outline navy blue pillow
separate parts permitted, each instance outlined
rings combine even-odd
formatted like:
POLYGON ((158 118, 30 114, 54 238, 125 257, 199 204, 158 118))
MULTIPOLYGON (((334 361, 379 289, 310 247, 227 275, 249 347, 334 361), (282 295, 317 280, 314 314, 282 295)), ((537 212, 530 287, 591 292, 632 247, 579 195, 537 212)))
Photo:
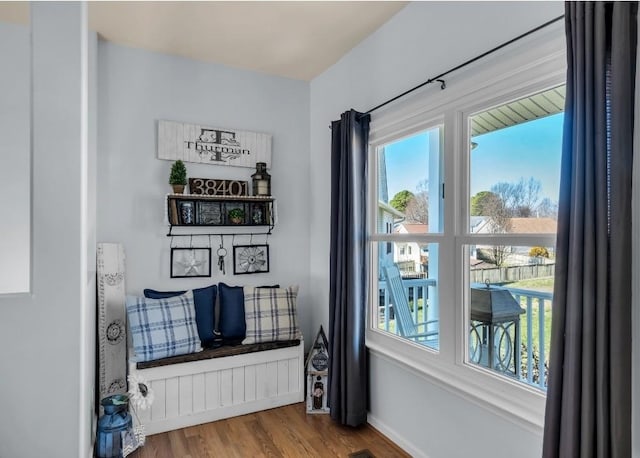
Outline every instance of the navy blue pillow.
POLYGON ((218 283, 220 315, 219 316, 219 325, 218 329, 221 333, 224 342, 231 345, 239 343, 246 337, 246 327, 244 303, 244 294, 243 287, 239 286, 230 286, 223 283, 218 283))
MULTIPOLYGON (((196 317, 196 323, 199 336, 203 346, 208 347, 215 346, 217 337, 214 332, 215 326, 215 301, 217 293, 217 285, 212 285, 208 287, 196 289, 194 289, 193 293, 196 317)), ((144 297, 152 299, 159 299, 177 296, 186 292, 184 291, 163 292, 150 289, 144 289, 144 297)))

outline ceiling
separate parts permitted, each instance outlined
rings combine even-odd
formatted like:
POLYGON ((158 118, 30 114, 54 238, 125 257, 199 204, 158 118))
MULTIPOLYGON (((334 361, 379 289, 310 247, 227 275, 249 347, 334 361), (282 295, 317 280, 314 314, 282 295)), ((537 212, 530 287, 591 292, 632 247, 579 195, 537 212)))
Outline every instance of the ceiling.
MULTIPOLYGON (((89 2, 89 26, 107 40, 123 45, 227 65, 233 67, 302 80, 310 80, 328 68, 405 6, 409 2, 383 1, 320 1, 260 2, 246 1, 172 2, 89 2)), ((29 16, 28 2, 0 2, 0 21, 27 23, 29 16)))

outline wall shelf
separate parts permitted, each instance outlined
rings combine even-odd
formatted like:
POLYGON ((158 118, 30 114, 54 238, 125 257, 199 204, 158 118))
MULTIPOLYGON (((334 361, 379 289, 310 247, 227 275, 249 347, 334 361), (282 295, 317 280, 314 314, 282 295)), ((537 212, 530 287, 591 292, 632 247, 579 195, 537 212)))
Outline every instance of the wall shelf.
POLYGON ((192 235, 183 233, 179 234, 172 233, 174 228, 218 227, 225 228, 227 232, 205 233, 199 233, 196 235, 217 235, 232 234, 228 229, 240 229, 239 234, 251 235, 270 234, 275 224, 275 201, 274 197, 252 196, 213 196, 190 194, 168 194, 166 198, 166 213, 169 225, 169 236, 192 235), (267 228, 262 232, 247 232, 246 228, 260 228, 267 228))

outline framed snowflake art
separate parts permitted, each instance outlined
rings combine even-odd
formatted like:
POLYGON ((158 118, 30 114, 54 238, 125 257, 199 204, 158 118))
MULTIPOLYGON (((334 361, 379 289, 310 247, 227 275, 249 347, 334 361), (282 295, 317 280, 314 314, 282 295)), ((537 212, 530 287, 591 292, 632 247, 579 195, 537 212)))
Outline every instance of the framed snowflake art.
POLYGON ((233 247, 234 261, 234 274, 248 274, 269 272, 269 246, 265 244, 263 245, 238 245, 233 247))
POLYGON ((171 248, 171 278, 200 277, 211 277, 211 248, 171 248))

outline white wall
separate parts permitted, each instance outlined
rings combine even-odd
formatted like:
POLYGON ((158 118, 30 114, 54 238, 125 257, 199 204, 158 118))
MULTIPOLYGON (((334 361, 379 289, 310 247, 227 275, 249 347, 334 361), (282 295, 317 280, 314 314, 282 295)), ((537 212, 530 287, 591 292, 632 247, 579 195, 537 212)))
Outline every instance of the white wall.
MULTIPOLYGON (((129 48, 101 41, 99 45, 98 220, 98 241, 123 243, 126 256, 126 291, 131 294, 141 294, 144 287, 168 290, 200 287, 221 281, 234 285, 276 284, 300 284, 299 313, 303 332, 309 341, 313 336, 308 279, 309 234, 308 227, 309 203, 309 83, 239 70, 223 66, 129 48), (278 223, 268 241, 270 248, 270 273, 232 276, 232 237, 225 237, 227 274, 223 277, 216 266, 215 251, 220 242, 218 236, 212 239, 214 261, 212 278, 170 279, 170 239, 166 237, 168 228, 164 221, 164 197, 170 190, 168 179, 171 162, 157 159, 156 142, 157 121, 162 119, 269 133, 273 135, 272 178, 272 193, 277 199, 278 223)), ((186 163, 189 176, 249 180, 255 169, 204 164, 186 163)), ((209 245, 206 238, 194 238, 194 244, 209 245)), ((249 244, 249 237, 236 238, 236 244, 249 244)), ((253 243, 265 243, 265 236, 253 238, 253 243)), ((189 238, 173 241, 188 247, 189 238)), ((177 228, 176 232, 189 232, 184 228, 177 228)), ((217 232, 215 226, 204 231, 217 232)))
POLYGON ((0 218, 0 254, 0 293, 17 293, 29 291, 30 238, 30 114, 30 27, 0 22, 0 59, 2 66, 0 73, 0 201, 4 217, 0 218))
MULTIPOLYGON (((418 2, 410 4, 328 70, 311 82, 310 138, 311 142, 310 239, 314 241, 310 253, 310 281, 314 322, 327 323, 328 315, 330 197, 326 191, 330 177, 330 165, 327 159, 330 149, 330 132, 328 124, 349 108, 365 111, 417 84, 563 13, 563 4, 559 2, 418 2)), ((471 450, 464 444, 482 444, 472 450, 474 456, 508 457, 516 450, 522 456, 540 456, 542 434, 520 428, 460 397, 433 384, 404 367, 394 365, 372 353, 370 375, 371 393, 370 418, 415 455, 456 457, 471 454, 471 450), (485 438, 492 435, 492 442, 485 438)))
POLYGON ((91 162, 87 149, 88 134, 83 125, 87 118, 86 104, 87 74, 83 69, 83 59, 86 55, 86 27, 83 3, 34 2, 31 11, 33 38, 33 109, 32 120, 33 175, 32 188, 33 210, 33 257, 31 294, 0 296, 0 406, 0 456, 14 458, 42 456, 66 458, 87 455, 90 444, 86 426, 90 421, 90 406, 86 399, 91 391, 93 368, 89 366, 92 357, 83 358, 82 351, 91 352, 93 347, 82 350, 82 344, 92 342, 91 334, 87 281, 90 258, 86 244, 91 238, 86 205, 88 169, 91 162))
POLYGON ((418 374, 407 370, 406 366, 382 356, 370 356, 371 385, 369 422, 381 430, 414 456, 426 456, 434 458, 505 457, 541 457, 541 437, 526 430, 506 419, 487 412, 483 407, 430 382, 418 374))
POLYGON ((82 381, 81 390, 82 396, 80 404, 80 433, 81 443, 80 450, 87 450, 86 456, 92 456, 97 422, 97 418, 95 410, 96 362, 96 325, 97 321, 96 308, 96 254, 97 246, 96 235, 97 169, 97 86, 98 77, 97 70, 98 38, 96 32, 87 32, 87 56, 86 69, 88 77, 86 84, 87 111, 86 122, 87 147, 86 164, 87 172, 83 184, 85 198, 82 204, 85 214, 83 221, 83 241, 85 248, 85 263, 82 267, 82 271, 86 273, 84 280, 85 289, 80 293, 84 296, 85 304, 81 320, 84 324, 80 338, 82 381))

